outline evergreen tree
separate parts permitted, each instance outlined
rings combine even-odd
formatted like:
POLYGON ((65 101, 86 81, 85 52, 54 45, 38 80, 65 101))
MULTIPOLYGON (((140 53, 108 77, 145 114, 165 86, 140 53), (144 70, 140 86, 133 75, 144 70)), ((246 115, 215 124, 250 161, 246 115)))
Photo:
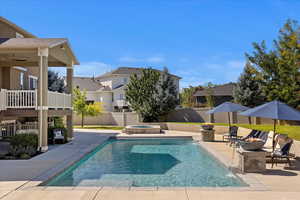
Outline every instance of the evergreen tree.
POLYGON ((167 68, 165 68, 161 76, 161 80, 159 86, 158 92, 159 92, 158 98, 160 107, 160 116, 162 116, 167 115, 170 111, 174 110, 179 103, 178 92, 175 84, 170 74, 169 73, 167 68))
POLYGON ((160 106, 157 100, 158 92, 157 84, 159 81, 160 73, 151 69, 144 69, 140 78, 136 74, 132 75, 128 84, 127 85, 125 96, 127 101, 132 109, 140 114, 144 122, 148 122, 157 121, 160 115, 159 110, 160 106))
POLYGON ((58 73, 51 70, 48 70, 48 89, 51 91, 63 93, 65 90, 65 86, 64 79, 61 77, 60 77, 58 73))
POLYGON ((125 96, 127 101, 132 109, 140 114, 144 122, 149 122, 158 121, 160 116, 164 116, 172 110, 177 106, 179 102, 178 97, 178 92, 170 74, 166 68, 162 74, 150 68, 148 69, 144 69, 141 76, 135 74, 131 76, 129 83, 127 85, 125 96))
POLYGON ((245 106, 252 107, 254 107, 263 104, 265 101, 265 96, 263 95, 262 86, 262 79, 260 75, 256 69, 248 62, 247 62, 244 68, 243 72, 240 76, 236 86, 234 90, 234 98, 236 102, 245 106))
POLYGON ((300 29, 296 21, 288 20, 284 27, 280 31, 278 40, 274 40, 274 49, 269 51, 267 49, 264 40, 261 44, 255 43, 253 44, 254 48, 254 51, 252 55, 246 54, 249 60, 258 70, 261 74, 263 79, 263 90, 265 94, 268 101, 277 100, 283 101, 291 106, 296 107, 300 105, 300 74, 299 70, 300 62, 300 56, 299 52, 300 48, 300 29))

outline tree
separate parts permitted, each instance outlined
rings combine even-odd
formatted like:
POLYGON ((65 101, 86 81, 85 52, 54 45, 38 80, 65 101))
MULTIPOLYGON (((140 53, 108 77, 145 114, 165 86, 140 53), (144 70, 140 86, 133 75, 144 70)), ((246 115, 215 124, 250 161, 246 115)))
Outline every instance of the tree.
POLYGON ((206 99, 206 103, 207 105, 205 106, 210 107, 214 107, 215 102, 214 99, 213 93, 213 89, 212 88, 216 85, 213 85, 210 81, 205 88, 206 92, 207 93, 205 97, 206 99))
POLYGON ((63 93, 65 90, 65 86, 64 79, 61 77, 60 77, 58 73, 51 70, 48 70, 48 89, 51 91, 63 93))
POLYGON ((86 101, 86 92, 81 92, 78 88, 74 88, 73 91, 73 97, 74 95, 73 102, 73 108, 75 112, 77 115, 81 115, 81 127, 85 126, 84 125, 84 117, 87 116, 97 116, 101 113, 103 109, 101 103, 97 102, 97 103, 88 104, 86 101))
POLYGON ((181 106, 189 108, 194 107, 195 107, 196 103, 196 99, 195 96, 192 95, 196 94, 194 93, 200 89, 204 89, 203 88, 202 86, 198 86, 194 87, 190 86, 187 88, 183 88, 181 93, 180 94, 180 102, 181 106))
POLYGON ((130 77, 130 80, 127 86, 125 96, 126 96, 126 100, 129 104, 131 108, 140 114, 144 122, 149 122, 158 121, 159 117, 165 115, 169 112, 175 108, 178 102, 178 94, 176 90, 176 87, 170 75, 166 69, 162 74, 150 68, 147 69, 144 69, 141 76, 138 76, 135 74, 130 77))
POLYGON ((158 99, 160 107, 160 116, 164 116, 168 114, 170 111, 174 110, 179 103, 178 93, 177 88, 174 82, 174 81, 169 73, 167 68, 164 68, 163 73, 162 73, 159 85, 158 93, 158 99))
POLYGON ((129 104, 132 109, 140 114, 144 122, 156 121, 159 116, 159 105, 157 101, 158 90, 157 85, 160 76, 159 72, 155 71, 151 69, 144 69, 140 78, 136 74, 132 75, 126 89, 125 96, 126 100, 129 104))
POLYGON ((296 21, 288 20, 282 29, 280 30, 278 40, 274 40, 274 48, 271 50, 267 50, 265 42, 253 44, 254 50, 252 54, 253 55, 247 54, 246 55, 253 66, 261 73, 263 80, 263 91, 268 101, 277 100, 283 101, 291 106, 296 107, 300 105, 300 74, 299 70, 300 62, 300 29, 296 21))
POLYGON ((263 104, 265 101, 265 96, 263 93, 263 81, 261 76, 259 72, 252 66, 250 62, 247 62, 244 68, 243 72, 240 76, 235 88, 234 89, 234 99, 236 102, 249 107, 254 107, 263 104))

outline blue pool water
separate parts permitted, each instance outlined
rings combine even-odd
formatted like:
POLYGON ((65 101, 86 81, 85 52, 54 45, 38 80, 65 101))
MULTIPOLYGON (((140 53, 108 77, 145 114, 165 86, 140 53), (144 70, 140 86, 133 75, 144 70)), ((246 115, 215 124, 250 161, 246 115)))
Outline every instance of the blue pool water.
POLYGON ((121 140, 111 139, 97 148, 78 162, 59 175, 55 177, 46 184, 49 186, 133 186, 137 187, 160 186, 173 187, 196 186, 210 187, 245 186, 243 182, 234 175, 231 171, 227 169, 200 146, 191 140, 185 139, 151 139, 121 140))

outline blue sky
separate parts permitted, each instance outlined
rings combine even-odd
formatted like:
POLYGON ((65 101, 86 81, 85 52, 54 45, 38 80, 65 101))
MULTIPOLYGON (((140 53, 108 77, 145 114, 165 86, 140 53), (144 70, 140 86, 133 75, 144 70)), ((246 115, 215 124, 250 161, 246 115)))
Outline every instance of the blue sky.
POLYGON ((88 76, 97 75, 111 70, 119 66, 152 66, 159 69, 167 66, 171 72, 182 77, 181 87, 192 85, 204 84, 208 82, 221 83, 236 81, 243 68, 245 60, 244 53, 252 51, 252 42, 265 40, 270 44, 277 35, 279 29, 289 17, 300 21, 300 0, 246 0, 242 1, 234 0, 115 0, 108 1, 92 0, 81 1, 69 0, 53 0, 49 1, 31 0, 22 1, 18 0, 1 0, 0 14, 36 35, 40 37, 68 37, 76 54, 82 65, 75 68, 75 76, 88 76))

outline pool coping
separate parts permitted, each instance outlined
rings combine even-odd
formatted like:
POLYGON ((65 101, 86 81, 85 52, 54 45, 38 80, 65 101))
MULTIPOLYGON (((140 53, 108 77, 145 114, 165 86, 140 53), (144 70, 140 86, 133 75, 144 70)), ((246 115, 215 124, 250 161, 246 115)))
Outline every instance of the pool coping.
POLYGON ((115 189, 119 190, 144 191, 171 190, 190 190, 213 191, 270 191, 271 189, 262 183, 251 174, 249 173, 241 173, 232 170, 234 166, 231 165, 230 160, 207 144, 205 142, 198 140, 198 137, 188 136, 135 136, 111 136, 97 145, 92 145, 89 150, 78 155, 67 160, 48 171, 38 176, 27 182, 15 190, 93 190, 106 190, 115 189), (180 187, 162 187, 158 186, 154 187, 134 187, 130 186, 126 187, 94 186, 45 186, 44 184, 49 181, 54 177, 58 175, 63 172, 71 166, 81 160, 83 157, 92 152, 99 146, 101 145, 111 138, 118 139, 164 139, 189 138, 195 141, 217 160, 231 171, 240 179, 249 186, 233 187, 198 187, 194 186, 180 187))

